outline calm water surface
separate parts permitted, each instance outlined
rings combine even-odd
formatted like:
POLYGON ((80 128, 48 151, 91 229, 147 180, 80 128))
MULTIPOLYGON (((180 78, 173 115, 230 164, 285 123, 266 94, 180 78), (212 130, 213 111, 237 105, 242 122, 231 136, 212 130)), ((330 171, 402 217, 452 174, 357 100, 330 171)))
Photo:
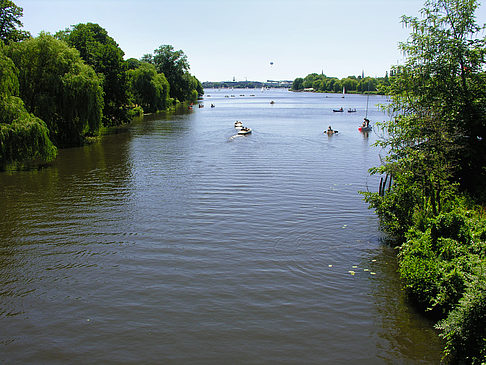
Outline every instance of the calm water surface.
MULTIPOLYGON (((381 151, 372 146, 378 133, 361 134, 357 129, 364 116, 367 97, 296 93, 279 90, 206 90, 205 107, 173 115, 152 115, 118 133, 104 137, 103 143, 81 148, 62 150, 54 166, 39 171, 0 175, 0 363, 81 363, 234 364, 438 364, 441 345, 431 325, 408 307, 400 289, 393 250, 382 244, 377 220, 357 191, 377 188, 376 177, 368 177, 367 169, 378 164, 381 151), (235 136, 234 120, 240 120, 254 130, 250 136, 235 136), (356 113, 332 113, 333 107, 358 108, 356 113), (340 132, 332 137, 322 133, 329 125, 340 132)), ((385 118, 375 105, 386 101, 382 97, 369 98, 371 122, 385 118)))

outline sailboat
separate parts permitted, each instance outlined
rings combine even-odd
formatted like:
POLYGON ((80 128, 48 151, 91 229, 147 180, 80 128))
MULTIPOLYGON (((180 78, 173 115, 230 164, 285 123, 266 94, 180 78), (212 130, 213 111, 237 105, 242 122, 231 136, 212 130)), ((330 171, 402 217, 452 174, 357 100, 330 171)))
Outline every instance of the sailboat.
POLYGON ((372 130, 372 126, 369 124, 370 122, 368 118, 367 119, 369 100, 369 93, 367 93, 367 99, 366 110, 364 120, 362 124, 358 129, 361 132, 367 132, 372 130))
POLYGON ((343 85, 343 89, 342 98, 345 98, 345 88, 343 85))

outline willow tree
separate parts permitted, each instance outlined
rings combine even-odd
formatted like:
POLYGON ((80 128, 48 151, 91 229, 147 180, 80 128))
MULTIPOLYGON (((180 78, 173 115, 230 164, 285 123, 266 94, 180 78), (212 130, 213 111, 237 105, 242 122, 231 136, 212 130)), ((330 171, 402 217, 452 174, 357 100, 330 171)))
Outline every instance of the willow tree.
POLYGON ((13 43, 8 47, 7 52, 19 71, 20 96, 24 102, 27 110, 46 122, 50 132, 51 139, 57 147, 64 147, 82 144, 86 136, 98 135, 101 122, 103 103, 103 92, 99 78, 90 66, 86 65, 81 58, 78 51, 70 47, 66 43, 42 32, 37 38, 18 43, 13 43))
POLYGON ((9 168, 22 168, 28 166, 42 164, 52 161, 56 155, 56 149, 48 137, 49 133, 47 126, 42 120, 27 112, 22 101, 18 96, 19 92, 18 71, 11 59, 5 56, 3 42, 0 41, 0 171, 9 168))
POLYGON ((169 105, 169 84, 164 75, 160 73, 157 73, 155 66, 149 63, 141 62, 138 67, 135 68, 128 71, 130 90, 136 104, 141 105, 145 112, 154 112, 167 109, 169 105))
POLYGON ((103 122, 105 126, 122 124, 128 120, 126 109, 128 98, 127 92, 128 88, 126 74, 126 65, 123 59, 124 52, 106 30, 99 25, 94 23, 81 23, 56 34, 56 37, 67 42, 70 46, 76 48, 85 62, 92 67, 100 77, 102 81, 104 96, 103 122))

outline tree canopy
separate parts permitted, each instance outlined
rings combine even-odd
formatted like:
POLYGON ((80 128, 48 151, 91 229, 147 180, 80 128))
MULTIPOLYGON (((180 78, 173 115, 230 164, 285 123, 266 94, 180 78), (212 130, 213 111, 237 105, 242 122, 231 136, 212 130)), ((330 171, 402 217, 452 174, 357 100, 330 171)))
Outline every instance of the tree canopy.
POLYGON ((20 96, 24 102, 27 110, 45 121, 50 131, 50 137, 56 146, 63 147, 82 144, 85 135, 96 135, 100 129, 103 103, 103 93, 100 81, 93 69, 84 63, 77 50, 69 47, 65 42, 58 40, 47 34, 41 33, 38 37, 21 42, 12 44, 6 49, 7 53, 19 71, 20 96))
POLYGON ((154 64, 158 72, 164 74, 170 86, 170 96, 182 102, 185 101, 195 101, 199 95, 203 95, 203 89, 201 83, 193 76, 189 72, 189 64, 187 60, 187 57, 182 50, 175 51, 172 45, 162 45, 154 51, 154 55, 148 54, 144 55, 141 60, 142 61, 154 64))
POLYGON ((23 15, 23 9, 15 4, 10 0, 0 0, 0 39, 6 43, 15 42, 23 40, 30 36, 28 32, 23 31, 17 28, 24 26, 23 25, 20 19, 23 15))
POLYGON ((72 47, 78 50, 82 59, 96 71, 102 80, 104 95, 104 108, 103 113, 104 119, 103 121, 106 126, 120 124, 127 121, 126 106, 128 101, 126 72, 126 65, 123 59, 124 53, 114 39, 108 35, 108 32, 98 24, 90 23, 78 24, 74 26, 56 34, 58 38, 65 41, 72 47))
POLYGON ((27 112, 25 108, 22 100, 18 97, 19 93, 18 70, 10 58, 5 55, 5 46, 0 41, 0 169, 13 168, 22 168, 28 166, 32 163, 42 164, 53 160, 56 155, 57 150, 48 137, 49 133, 47 126, 42 120, 27 112))
POLYGON ((389 113, 389 120, 379 124, 384 137, 376 143, 388 152, 381 165, 370 171, 384 175, 377 193, 365 192, 365 199, 378 213, 383 228, 400 243, 399 270, 407 291, 419 306, 443 319, 437 326, 446 342, 445 354, 451 363, 481 364, 486 362, 486 332, 484 324, 486 313, 486 240, 486 223, 484 219, 484 208, 475 208, 474 202, 484 204, 486 173, 486 80, 485 69, 486 39, 479 31, 485 28, 476 24, 475 15, 478 5, 477 0, 427 0, 421 18, 404 16, 402 22, 412 30, 408 41, 399 45, 406 57, 405 64, 393 68, 386 94, 391 96, 392 102, 385 108, 389 113))
POLYGON ((144 62, 139 62, 137 67, 128 71, 130 89, 133 95, 134 102, 142 107, 147 112, 154 112, 167 109, 169 102, 169 84, 163 73, 157 73, 155 66, 152 64, 144 62))
POLYGON ((382 92, 385 87, 389 85, 389 81, 388 74, 381 78, 348 76, 348 77, 340 79, 335 77, 329 77, 323 74, 312 73, 303 78, 296 78, 293 83, 292 88, 293 91, 299 91, 312 88, 314 91, 323 92, 332 92, 336 93, 341 92, 344 87, 347 92, 355 92, 359 93, 372 92, 382 92))

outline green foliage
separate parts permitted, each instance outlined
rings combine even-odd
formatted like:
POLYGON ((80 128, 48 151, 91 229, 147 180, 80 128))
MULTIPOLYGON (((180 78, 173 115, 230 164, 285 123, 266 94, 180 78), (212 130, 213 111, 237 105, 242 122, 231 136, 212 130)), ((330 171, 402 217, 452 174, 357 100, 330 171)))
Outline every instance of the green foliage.
POLYGON ((6 43, 15 42, 21 41, 30 37, 30 33, 17 29, 18 27, 22 27, 23 25, 20 19, 23 15, 23 9, 10 0, 0 0, 0 40, 6 43))
POLYGON ((0 40, 0 97, 6 97, 11 96, 18 95, 19 89, 18 75, 18 71, 15 66, 11 59, 7 57, 4 53, 5 48, 4 44, 0 40))
POLYGON ((468 284, 464 294, 459 303, 450 313, 447 318, 438 323, 437 328, 442 331, 441 337, 446 340, 445 357, 448 362, 455 363, 459 362, 464 363, 480 365, 486 363, 486 327, 485 323, 486 313, 486 267, 484 260, 481 262, 477 262, 476 271, 472 279, 468 284))
POLYGON ((85 135, 95 135, 99 132, 103 102, 101 83, 93 70, 83 62, 76 50, 69 47, 66 43, 42 32, 37 38, 18 43, 13 43, 8 47, 7 52, 19 71, 20 95, 25 104, 27 110, 46 122, 50 132, 50 137, 56 146, 61 147, 80 145, 85 135))
POLYGON ((383 174, 394 180, 392 185, 375 193, 364 193, 365 199, 378 214, 383 228, 402 242, 399 257, 399 272, 410 297, 422 308, 443 318, 438 327, 446 341, 446 354, 449 362, 483 364, 486 354, 485 319, 486 297, 485 293, 486 221, 480 208, 472 209, 469 199, 461 198, 469 192, 483 194, 486 169, 486 77, 484 72, 486 48, 486 38, 476 38, 482 28, 475 24, 474 12, 479 4, 474 0, 427 0, 422 13, 423 18, 403 17, 403 23, 412 29, 409 41, 399 46, 407 58, 404 65, 393 68, 392 76, 388 77, 383 92, 392 97, 392 103, 385 108, 390 114, 390 120, 379 125, 384 137, 376 143, 388 152, 381 167, 370 169, 371 173, 383 174))
POLYGON ((0 41, 0 170, 11 169, 16 169, 43 164, 52 161, 55 157, 57 151, 48 137, 49 133, 47 126, 42 120, 27 112, 21 99, 17 97, 19 92, 18 71, 12 60, 4 54, 5 48, 0 41))
POLYGON ((125 107, 128 103, 126 69, 127 65, 123 59, 124 53, 112 37, 109 36, 106 30, 97 24, 88 23, 86 24, 79 24, 56 34, 58 38, 65 41, 72 47, 76 48, 85 62, 92 67, 101 78, 104 94, 103 124, 106 126, 122 124, 128 120, 125 107))
POLYGON ((48 137, 49 133, 47 126, 43 121, 26 111, 23 107, 22 101, 16 97, 0 98, 0 114, 7 115, 12 118, 8 123, 0 120, 0 169, 19 169, 44 164, 53 160, 57 154, 57 150, 48 137))
POLYGON ((383 78, 378 78, 366 77, 366 78, 351 76, 341 79, 334 77, 329 77, 323 74, 312 73, 303 78, 296 78, 292 85, 292 91, 298 91, 309 88, 313 88, 314 91, 325 92, 333 92, 337 93, 342 92, 344 86, 346 92, 355 93, 364 93, 368 92, 377 93, 384 89, 389 83, 388 75, 383 78))
POLYGON ((303 78, 296 78, 293 83, 292 86, 292 90, 299 91, 304 89, 304 84, 303 86, 304 80, 303 78))
POLYGON ((144 62, 140 63, 139 67, 128 71, 130 90, 134 97, 134 102, 142 107, 147 112, 154 112, 167 109, 169 105, 169 84, 163 74, 157 73, 155 66, 144 62))
POLYGON ((153 56, 149 54, 143 56, 141 61, 150 63, 155 65, 157 72, 165 76, 170 86, 170 97, 179 100, 180 102, 197 100, 197 96, 203 95, 203 89, 201 83, 193 76, 189 72, 189 65, 187 59, 187 57, 182 50, 175 51, 172 45, 162 45, 157 49, 155 50, 153 56), (194 99, 195 94, 192 90, 196 90, 197 95, 194 99))

